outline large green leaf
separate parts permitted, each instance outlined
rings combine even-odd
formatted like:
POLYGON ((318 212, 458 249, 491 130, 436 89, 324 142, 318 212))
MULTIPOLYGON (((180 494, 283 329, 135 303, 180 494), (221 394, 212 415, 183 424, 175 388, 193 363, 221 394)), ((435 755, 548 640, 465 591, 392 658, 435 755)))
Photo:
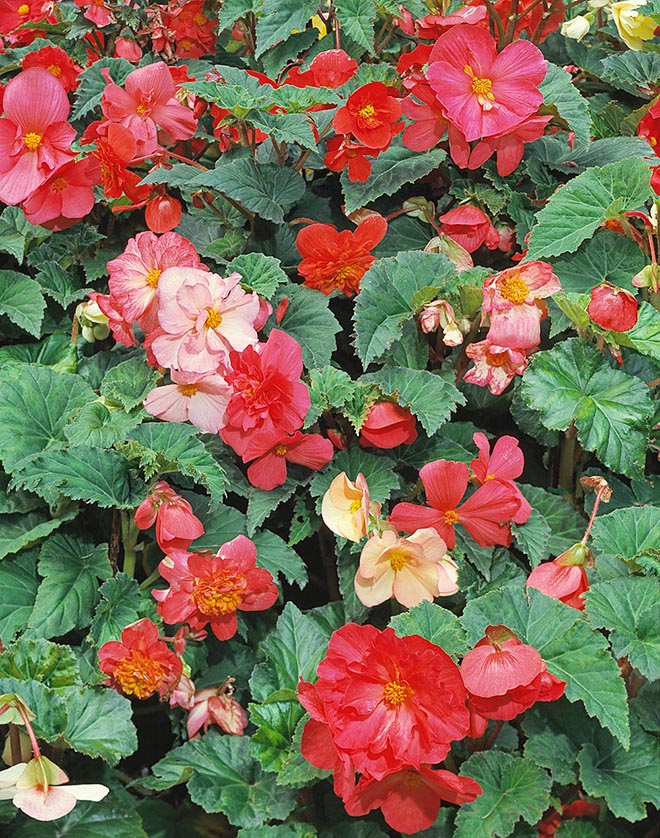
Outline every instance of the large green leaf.
POLYGON ((617 342, 621 345, 630 346, 639 352, 652 358, 655 362, 660 364, 660 312, 653 306, 646 302, 642 302, 639 307, 637 323, 630 330, 624 333, 615 333, 617 342))
POLYGON ((639 475, 644 465, 648 431, 653 410, 647 387, 642 381, 610 367, 598 351, 577 337, 562 342, 552 350, 540 352, 531 359, 529 368, 524 377, 521 390, 522 397, 526 404, 539 412, 543 424, 549 429, 566 430, 573 421, 577 425, 579 441, 585 449, 596 453, 604 464, 619 472, 632 476, 639 475))
POLYGON ((13 365, 0 372, 0 386, 3 396, 0 402, 0 456, 7 470, 11 471, 20 460, 50 448, 64 447, 65 439, 62 432, 73 410, 96 399, 94 392, 80 376, 56 372, 48 367, 26 364, 18 367, 13 365))
POLYGON ((85 446, 100 448, 110 448, 117 442, 124 440, 145 417, 145 412, 139 409, 127 414, 122 407, 118 406, 109 408, 100 401, 96 401, 85 405, 76 412, 64 429, 64 434, 72 447, 85 446))
POLYGON ((602 62, 602 78, 612 82, 624 82, 624 90, 631 86, 640 90, 647 96, 653 96, 652 92, 660 83, 660 55, 654 52, 646 52, 627 50, 625 52, 608 55, 602 62))
POLYGON ((613 556, 635 568, 642 566, 660 568, 660 545, 658 541, 658 532, 660 532, 660 508, 651 506, 616 509, 607 515, 599 516, 594 523, 592 534, 594 547, 600 552, 613 556))
POLYGON ((11 642, 18 631, 23 631, 27 625, 37 593, 38 581, 36 574, 36 551, 22 553, 14 559, 8 559, 0 564, 0 636, 5 644, 11 642))
POLYGON ((4 515, 0 515, 0 559, 8 555, 16 553, 40 540, 77 515, 77 509, 69 510, 61 515, 54 518, 46 511, 38 509, 30 511, 4 515))
POLYGON ((32 723, 38 738, 51 742, 60 739, 66 729, 68 719, 65 699, 52 688, 36 680, 11 677, 0 677, 0 694, 12 693, 20 696, 36 717, 32 723))
POLYGON ((439 605, 424 601, 409 611, 395 616, 390 620, 390 625, 399 637, 418 635, 439 646, 452 657, 460 657, 467 653, 470 647, 467 642, 464 630, 458 618, 449 610, 439 605))
POLYGON ((582 244, 579 250, 574 254, 553 260, 553 268, 565 292, 588 293, 601 282, 607 281, 620 287, 629 289, 631 277, 642 269, 645 263, 644 255, 634 241, 609 230, 603 230, 597 232, 592 238, 582 244))
POLYGON ((64 736, 69 745, 77 751, 92 757, 100 757, 112 765, 116 764, 120 759, 133 753, 137 748, 137 733, 132 721, 132 709, 130 701, 113 690, 103 688, 95 689, 87 687, 82 691, 72 691, 67 694, 66 698, 69 721, 64 736))
POLYGON ((482 793, 474 802, 462 805, 456 819, 455 838, 492 838, 508 836, 521 818, 527 823, 536 824, 550 803, 550 778, 546 772, 529 760, 499 751, 473 754, 461 767, 460 775, 474 778, 482 787, 482 793))
MULTIPOLYGON (((373 161, 371 174, 365 182, 350 181, 346 169, 341 176, 341 182, 346 205, 345 212, 350 213, 370 203, 383 195, 392 195, 405 184, 410 184, 427 175, 439 166, 447 156, 443 149, 433 149, 423 152, 414 152, 402 145, 400 138, 395 138, 391 146, 373 161)), ((366 3, 373 9, 372 0, 357 0, 366 3)))
POLYGON ((606 221, 642 206, 651 196, 648 165, 645 160, 638 158, 629 158, 624 160, 589 169, 558 189, 550 198, 546 207, 539 213, 529 241, 528 259, 540 259, 574 251, 606 221))
POLYGON ((257 549, 257 565, 266 569, 277 579, 278 574, 282 574, 289 584, 296 583, 300 589, 304 588, 307 582, 307 570, 303 561, 296 551, 291 547, 278 535, 268 530, 262 530, 254 533, 252 537, 257 549))
POLYGON ((39 338, 46 304, 39 285, 36 281, 25 275, 12 270, 0 270, 0 314, 5 314, 14 323, 34 336, 39 338))
POLYGON ((262 11, 257 23, 257 49, 254 57, 259 58, 267 49, 282 41, 287 39, 294 29, 303 30, 307 22, 316 12, 318 8, 318 0, 264 0, 262 11))
MULTIPOLYGON (((377 261, 364 276, 361 282, 361 292, 357 299, 354 318, 357 352, 365 368, 373 361, 383 355, 402 334, 403 324, 412 318, 425 300, 418 303, 414 296, 423 289, 437 289, 438 293, 457 285, 458 277, 454 264, 440 254, 412 251, 377 261)), ((426 300, 433 299, 437 294, 430 290, 426 300)))
POLYGON ((97 546, 73 535, 57 534, 49 538, 41 547, 38 572, 44 578, 40 585, 29 624, 39 635, 47 638, 60 637, 75 628, 85 628, 90 624, 94 607, 97 601, 98 579, 107 580, 112 574, 112 567, 108 559, 107 544, 97 546))
POLYGON ((335 4, 340 25, 343 32, 353 41, 373 54, 374 50, 374 22, 376 18, 376 10, 371 0, 338 0, 335 4))
POLYGON ((250 751, 266 771, 279 772, 290 755, 294 733, 298 724, 305 714, 305 710, 300 703, 294 691, 280 691, 261 704, 252 703, 248 705, 251 723, 257 728, 250 741, 250 751))
MULTIPOLYGON (((628 656, 630 663, 652 682, 660 677, 660 590, 657 584, 645 577, 624 577, 606 581, 592 586, 586 595, 586 613, 589 621, 594 628, 605 628, 610 632, 609 639, 616 658, 628 656)), ((660 530, 655 529, 656 539, 660 530)))
POLYGON ((291 285, 286 287, 286 293, 279 295, 288 297, 289 304, 285 314, 278 327, 296 339, 301 346, 304 364, 307 368, 320 367, 329 363, 331 354, 337 349, 335 335, 341 331, 341 327, 329 307, 328 300, 321 292, 301 285, 291 285))
POLYGON ((549 62, 547 72, 539 90, 543 94, 545 106, 551 105, 555 107, 559 116, 575 134, 578 139, 588 142, 591 134, 591 120, 588 102, 573 83, 571 75, 561 68, 549 62))
POLYGON ((627 747, 629 743, 628 710, 625 687, 616 662, 609 652, 605 638, 591 628, 581 613, 533 589, 528 589, 529 605, 524 587, 512 585, 472 600, 466 606, 462 621, 468 632, 468 640, 474 644, 481 638, 487 626, 503 624, 518 634, 522 640, 537 649, 546 662, 551 673, 567 682, 566 695, 570 702, 581 700, 589 715, 595 717, 627 747))
POLYGON ((67 687, 82 687, 78 665, 71 647, 50 642, 41 638, 33 639, 23 636, 7 647, 0 655, 0 677, 15 678, 27 681, 38 681, 59 692, 66 691, 67 687))

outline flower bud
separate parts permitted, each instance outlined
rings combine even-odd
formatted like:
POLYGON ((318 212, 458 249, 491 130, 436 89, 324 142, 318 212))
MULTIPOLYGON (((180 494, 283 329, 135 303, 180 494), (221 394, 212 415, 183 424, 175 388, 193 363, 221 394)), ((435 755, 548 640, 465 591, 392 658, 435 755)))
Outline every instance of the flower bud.
POLYGON ((591 299, 587 308, 590 319, 603 329, 619 332, 624 332, 633 328, 638 318, 638 304, 634 295, 629 292, 608 283, 603 283, 592 290, 591 299))
POLYGON ((145 211, 145 220, 148 227, 152 232, 159 234, 165 233, 173 230, 177 227, 181 220, 182 210, 180 202, 175 198, 169 195, 162 195, 154 198, 148 202, 145 211))
POLYGON ((591 24, 590 20, 585 16, 579 15, 570 20, 565 21, 562 25, 561 30, 561 34, 567 37, 575 40, 579 42, 588 34, 591 24))

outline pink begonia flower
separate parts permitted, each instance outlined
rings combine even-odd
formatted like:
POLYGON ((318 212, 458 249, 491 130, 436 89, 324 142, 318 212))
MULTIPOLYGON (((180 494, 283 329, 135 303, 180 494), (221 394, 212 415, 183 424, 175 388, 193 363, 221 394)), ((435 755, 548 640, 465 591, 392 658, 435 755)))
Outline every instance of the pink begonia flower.
POLYGON ((492 312, 490 316, 490 327, 486 339, 493 344, 519 350, 533 350, 539 346, 541 338, 540 325, 543 314, 540 308, 535 305, 522 304, 514 306, 509 310, 492 312))
POLYGON ((173 138, 178 140, 189 139, 196 131, 197 121, 190 109, 181 104, 175 97, 176 88, 168 67, 164 62, 157 62, 132 71, 127 77, 124 90, 111 80, 108 69, 102 71, 108 83, 103 93, 101 107, 106 120, 123 125, 130 130, 136 139, 139 155, 148 156, 158 149, 157 126, 162 128, 173 138))
POLYGON ((519 441, 513 436, 503 436, 498 438, 491 452, 489 442, 485 434, 478 432, 473 435, 473 440, 479 451, 478 457, 470 462, 473 475, 480 486, 491 480, 496 480, 506 485, 520 499, 520 507, 511 520, 517 524, 522 524, 528 521, 531 514, 531 506, 518 487, 513 481, 522 474, 524 467, 524 456, 519 446, 519 441))
POLYGON ((98 307, 101 311, 108 319, 108 324, 112 332, 113 338, 119 343, 128 347, 139 345, 132 330, 132 323, 127 322, 120 311, 116 307, 115 302, 110 295, 105 295, 98 292, 90 292, 89 297, 98 307))
POLYGON ((231 392, 224 378, 220 375, 212 373, 204 374, 185 373, 171 370, 173 384, 156 387, 147 396, 143 403, 146 411, 152 415, 169 422, 182 422, 189 421, 198 428, 206 433, 215 434, 224 426, 226 420, 225 415, 231 392))
POLYGON ((310 396, 306 385, 300 381, 303 369, 302 349, 295 339, 281 330, 273 329, 266 342, 246 348, 244 352, 231 352, 229 360, 230 369, 225 377, 233 392, 227 411, 227 424, 221 433, 222 440, 241 456, 246 450, 251 434, 274 430, 290 433, 300 429, 310 405, 310 396))
POLYGON ((53 0, 1 0, 0 5, 0 34, 8 34, 19 27, 27 23, 33 23, 43 21, 45 17, 51 14, 53 10, 53 0))
POLYGON ((505 177, 514 172, 522 160, 525 143, 533 142, 543 136, 547 123, 552 119, 552 115, 541 116, 537 114, 528 118, 522 123, 511 130, 496 136, 489 137, 482 140, 472 149, 467 167, 472 170, 480 168, 496 151, 497 170, 500 177, 505 177))
MULTIPOLYGON (((188 676, 182 674, 177 684, 170 694, 169 701, 169 705, 173 708, 177 706, 189 711, 194 707, 195 690, 195 686, 188 676)), ((179 651, 175 648, 177 654, 182 655, 184 650, 179 651)))
POLYGON ((81 220, 91 212, 95 202, 93 187, 99 183, 101 170, 98 161, 92 157, 87 157, 80 160, 71 162, 56 170, 45 183, 38 188, 24 201, 22 208, 28 221, 35 225, 40 225, 55 231, 66 229, 81 220))
POLYGON ((435 597, 451 595, 459 590, 456 582, 458 574, 456 563, 447 555, 447 545, 433 527, 418 530, 407 538, 398 536, 394 531, 386 530, 380 535, 374 535, 364 545, 354 583, 357 596, 364 605, 373 607, 393 597, 405 607, 412 608, 425 600, 432 602, 435 597))
POLYGON ((120 57, 134 64, 138 64, 142 56, 142 51, 138 44, 134 40, 120 37, 118 37, 115 42, 115 46, 114 57, 120 57))
POLYGON ((505 270, 486 278, 483 285, 483 311, 490 313, 511 311, 515 306, 524 305, 534 305, 536 300, 546 298, 562 290, 559 280, 554 273, 551 265, 538 261, 529 261, 505 270))
POLYGON ((445 300, 436 300, 425 304, 420 314, 420 327, 425 334, 434 333, 440 328, 443 333, 443 343, 448 346, 457 346, 463 343, 463 335, 456 321, 456 315, 450 303, 445 300))
POLYGON ((412 125, 408 126, 404 131, 402 138, 403 145, 412 150, 421 152, 434 148, 447 131, 447 122, 445 118, 443 109, 430 87, 425 84, 417 84, 412 89, 409 96, 401 101, 403 114, 414 121, 412 125))
POLYGON ((240 737, 248 723, 248 716, 245 710, 233 697, 233 678, 228 678, 221 686, 200 689, 194 694, 186 725, 189 740, 195 737, 201 728, 205 734, 211 724, 216 724, 226 733, 240 737))
POLYGON ((470 253, 476 251, 484 242, 490 250, 496 249, 499 243, 499 235, 488 216, 477 207, 471 205, 457 206, 437 218, 442 225, 442 231, 470 253))
POLYGON ((547 65, 540 50, 532 42, 519 40, 508 45, 498 55, 495 41, 487 30, 469 25, 457 25, 439 38, 430 55, 427 76, 439 102, 443 105, 447 119, 455 124, 463 133, 467 142, 508 132, 536 112, 544 100, 538 88, 546 74, 547 65))
POLYGON ((186 372, 207 373, 216 371, 220 365, 227 362, 231 350, 243 351, 258 341, 253 325, 259 310, 259 300, 257 294, 244 292, 240 286, 241 276, 235 272, 226 278, 197 268, 170 267, 159 276, 159 327, 151 344, 151 348, 159 364, 186 372))
POLYGON ((10 205, 16 205, 30 196, 57 170, 73 159, 75 155, 70 146, 75 137, 75 131, 66 121, 70 108, 67 95, 62 86, 47 70, 35 67, 25 70, 9 82, 4 89, 3 107, 4 114, 0 121, 0 201, 10 205))
POLYGON ((158 326, 158 293, 159 279, 164 270, 173 267, 192 267, 204 271, 208 270, 200 261, 199 256, 193 244, 187 239, 173 232, 158 236, 151 232, 142 232, 129 240, 122 254, 107 263, 109 277, 108 286, 116 305, 119 304, 124 318, 129 322, 136 321, 145 332, 151 331, 158 326))
POLYGON ((516 375, 523 375, 528 365, 526 353, 522 350, 492 344, 488 339, 483 341, 469 344, 465 350, 467 356, 475 362, 475 366, 466 372, 463 381, 480 386, 487 386, 491 394, 498 395, 504 391, 516 375))
POLYGON ((252 485, 264 490, 270 490, 285 483, 287 475, 287 462, 298 464, 314 470, 319 470, 332 460, 334 449, 331 441, 318 434, 307 434, 297 431, 290 435, 276 429, 257 432, 248 436, 248 443, 243 453, 242 458, 244 463, 254 460, 247 470, 247 478, 252 485))
MULTIPOLYGON (((109 7, 103 0, 74 0, 75 5, 85 9, 84 17, 94 23, 97 27, 101 28, 117 21, 116 20, 109 7)), ((118 0, 118 4, 127 4, 128 0, 118 0)))
MULTIPOLYGON (((50 821, 62 817, 72 811, 79 800, 100 801, 108 794, 109 788, 100 784, 68 785, 69 779, 67 774, 45 756, 41 755, 22 766, 21 774, 15 779, 15 790, 11 797, 12 803, 26 815, 38 821, 50 821)), ((9 789, 0 791, 0 799, 9 799, 9 789)), ((15 771, 18 765, 9 771, 15 771)))
POLYGON ((136 526, 140 529, 147 529, 156 523, 156 539, 163 552, 186 551, 192 542, 204 533, 203 524, 194 514, 190 503, 179 495, 164 480, 156 483, 149 495, 137 508, 134 517, 136 526))
POLYGON ((370 517, 378 518, 381 510, 381 504, 371 500, 368 485, 362 473, 358 474, 355 482, 349 480, 345 472, 341 472, 332 481, 323 498, 321 514, 325 525, 335 534, 357 543, 368 533, 370 517))

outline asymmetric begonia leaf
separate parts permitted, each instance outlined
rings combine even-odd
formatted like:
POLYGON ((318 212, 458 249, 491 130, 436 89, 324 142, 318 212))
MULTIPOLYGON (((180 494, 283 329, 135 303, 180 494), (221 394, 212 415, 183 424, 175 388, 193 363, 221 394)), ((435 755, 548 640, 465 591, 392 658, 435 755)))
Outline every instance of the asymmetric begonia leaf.
POLYGON ((606 281, 631 291, 630 281, 632 276, 641 270, 645 263, 644 256, 635 242, 609 230, 600 230, 590 239, 582 244, 577 253, 552 260, 553 268, 565 292, 589 293, 596 284, 606 281))
POLYGON ((441 647, 444 651, 453 656, 458 657, 466 654, 470 647, 466 639, 464 630, 458 618, 448 609, 428 601, 424 601, 407 612, 394 616, 389 623, 399 637, 418 635, 441 647))
POLYGON ((285 295, 288 299, 288 307, 278 327, 286 332, 298 342, 302 348, 303 362, 307 368, 321 367, 329 363, 330 357, 337 347, 335 335, 341 331, 341 327, 329 307, 327 298, 319 291, 299 285, 290 285, 281 290, 276 298, 277 302, 285 295))
POLYGON ((90 638, 98 646, 111 640, 119 640, 122 630, 130 624, 145 616, 152 618, 155 614, 155 603, 151 597, 141 592, 136 580, 124 573, 120 572, 103 583, 99 589, 101 600, 95 611, 90 630, 90 638))
POLYGON ((24 274, 9 270, 0 270, 0 314, 5 314, 14 323, 35 337, 39 337, 46 304, 39 283, 24 274))
POLYGON ((144 411, 139 409, 127 414, 119 405, 110 410, 100 400, 85 405, 74 413, 70 422, 64 427, 64 434, 72 447, 87 446, 98 448, 111 448, 115 442, 120 442, 147 417, 144 411))
POLYGON ((594 523, 592 534, 594 547, 599 551, 615 557, 634 568, 649 566, 657 568, 660 564, 660 546, 658 542, 658 534, 660 526, 660 508, 652 506, 642 506, 615 510, 611 513, 599 516, 594 523))
MULTIPOLYGON (((534 509, 541 515, 550 528, 551 535, 547 547, 550 557, 559 555, 581 539, 587 524, 586 518, 567 500, 559 494, 552 494, 539 487, 526 484, 521 484, 521 490, 534 509)), ((516 533, 526 525, 515 529, 516 533)))
POLYGON ((539 88, 544 98, 544 104, 554 106, 559 116, 568 126, 578 139, 589 142, 591 132, 591 120, 588 102, 573 83, 570 73, 552 63, 548 63, 547 73, 539 88))
POLYGON ((99 106, 107 83, 102 73, 103 69, 108 69, 110 75, 114 82, 119 85, 123 84, 127 76, 135 68, 127 60, 120 58, 103 57, 88 67, 81 75, 76 97, 76 103, 71 114, 71 119, 76 120, 84 117, 99 106))
POLYGON ((248 498, 248 506, 246 516, 246 528, 248 537, 252 537, 265 520, 277 509, 279 505, 289 499, 294 493, 299 483, 289 476, 283 484, 270 490, 265 490, 252 486, 249 491, 248 498))
POLYGON ((122 362, 108 370, 103 379, 100 390, 102 396, 111 401, 118 402, 127 413, 143 402, 147 395, 156 385, 160 377, 157 371, 151 367, 146 366, 143 359, 135 357, 122 362))
POLYGON ((285 691, 276 692, 266 701, 260 704, 252 703, 248 705, 250 720, 257 729, 250 739, 250 752, 261 764, 265 770, 277 772, 281 769, 292 748, 292 740, 297 725, 306 712, 298 700, 297 694, 291 690, 284 696, 285 691))
POLYGON ((652 95, 652 91, 660 82, 660 55, 654 52, 646 52, 627 50, 621 53, 615 53, 606 57, 602 63, 603 70, 602 75, 603 79, 614 82, 623 82, 625 86, 633 86, 647 95, 652 95))
POLYGON ((246 253, 236 257, 227 265, 226 272, 237 272, 242 276, 241 285, 267 299, 271 298, 279 285, 288 283, 288 278, 281 266, 281 262, 276 258, 259 253, 246 253))
POLYGON ((542 561, 550 557, 550 543, 552 536, 552 531, 549 524, 538 510, 533 508, 529 518, 524 524, 512 525, 513 532, 516 546, 529 558, 531 566, 535 567, 542 561))
POLYGON ((630 346, 639 352, 652 358, 656 363, 660 363, 660 312, 647 302, 642 302, 639 307, 637 323, 625 333, 615 333, 617 343, 624 346, 630 346))
POLYGON ((78 751, 92 757, 101 757, 112 765, 135 751, 138 743, 136 729, 132 721, 132 709, 130 701, 112 690, 102 688, 94 689, 88 687, 80 691, 69 691, 66 696, 67 709, 69 721, 64 736, 69 745, 78 751))

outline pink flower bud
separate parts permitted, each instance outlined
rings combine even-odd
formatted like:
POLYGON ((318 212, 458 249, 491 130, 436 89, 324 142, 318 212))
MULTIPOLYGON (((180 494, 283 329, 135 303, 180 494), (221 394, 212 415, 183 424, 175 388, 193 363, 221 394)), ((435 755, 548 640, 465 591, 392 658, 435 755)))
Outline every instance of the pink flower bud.
POLYGON ((620 332, 628 331, 634 327, 638 318, 638 304, 634 295, 627 291, 607 283, 603 283, 592 290, 590 302, 587 309, 590 318, 603 329, 620 332))
POLYGON ((180 202, 175 198, 169 195, 162 195, 154 198, 148 202, 145 211, 145 220, 150 230, 155 233, 160 234, 172 231, 181 222, 182 210, 180 202))

